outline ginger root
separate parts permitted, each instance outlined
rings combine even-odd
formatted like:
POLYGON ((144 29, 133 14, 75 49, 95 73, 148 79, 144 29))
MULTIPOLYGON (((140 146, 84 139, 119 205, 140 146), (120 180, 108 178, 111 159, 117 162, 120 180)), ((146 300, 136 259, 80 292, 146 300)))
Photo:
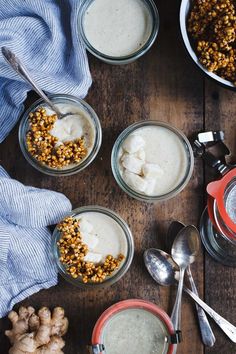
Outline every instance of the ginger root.
POLYGON ((65 343, 62 337, 66 334, 68 327, 68 320, 65 316, 64 309, 60 307, 56 307, 51 314, 51 311, 46 307, 41 308, 38 312, 38 314, 35 313, 35 309, 32 307, 20 307, 19 312, 11 311, 8 316, 8 317, 12 323, 12 329, 5 331, 6 336, 8 337, 12 345, 11 349, 9 350, 9 354, 63 354, 62 348, 64 347, 65 343))

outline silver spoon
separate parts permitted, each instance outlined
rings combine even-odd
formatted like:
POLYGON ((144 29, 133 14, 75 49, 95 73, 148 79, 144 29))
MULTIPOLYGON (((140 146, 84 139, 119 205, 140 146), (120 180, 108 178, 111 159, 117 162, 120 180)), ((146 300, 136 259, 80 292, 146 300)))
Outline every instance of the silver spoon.
POLYGON ((48 105, 56 114, 58 119, 60 119, 64 118, 69 115, 75 114, 70 112, 63 114, 54 104, 44 93, 38 86, 37 84, 23 64, 21 62, 11 50, 4 46, 4 47, 1 48, 2 54, 4 58, 10 66, 14 69, 16 73, 22 77, 24 81, 26 81, 32 88, 48 105))
MULTIPOLYGON (((170 255, 165 252, 161 250, 155 249, 149 249, 144 252, 144 261, 147 269, 150 274, 155 281, 159 284, 163 286, 168 286, 176 284, 176 280, 178 280, 179 276, 179 271, 178 266, 173 260, 170 255)), ((190 290, 186 287, 183 287, 184 291, 189 294, 192 299, 200 305, 209 316, 215 321, 225 334, 229 337, 232 342, 236 343, 236 327, 222 317, 190 290)))
MULTIPOLYGON (((207 346, 212 347, 214 344, 216 339, 210 325, 206 315, 202 308, 197 304, 196 303, 196 308, 197 312, 199 325, 202 339, 203 343, 207 346)), ((169 251, 171 251, 171 248, 174 241, 179 231, 185 227, 186 226, 178 221, 173 221, 170 225, 167 234, 166 242, 168 250, 169 251)), ((196 294, 195 295, 199 296, 194 280, 192 276, 191 269, 189 265, 186 270, 187 275, 191 286, 192 291, 196 294)))
POLYGON ((171 252, 173 260, 176 262, 179 267, 179 280, 177 294, 176 299, 171 316, 171 319, 173 323, 176 333, 181 333, 181 311, 182 295, 184 279, 185 271, 190 264, 194 262, 200 246, 198 230, 194 226, 190 225, 180 230, 176 237, 172 246, 171 252))

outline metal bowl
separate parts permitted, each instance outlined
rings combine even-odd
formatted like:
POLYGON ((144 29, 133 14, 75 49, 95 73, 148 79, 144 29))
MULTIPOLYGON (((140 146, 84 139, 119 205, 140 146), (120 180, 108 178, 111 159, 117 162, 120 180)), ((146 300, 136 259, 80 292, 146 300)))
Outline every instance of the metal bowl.
POLYGON ((236 89, 235 85, 231 82, 222 78, 219 76, 213 73, 208 71, 200 62, 192 46, 187 29, 187 21, 189 12, 191 7, 193 3, 193 0, 183 0, 181 1, 180 10, 179 20, 180 22, 180 28, 184 44, 190 56, 195 63, 202 72, 207 76, 212 79, 219 84, 222 85, 227 88, 234 90, 236 90, 236 89))

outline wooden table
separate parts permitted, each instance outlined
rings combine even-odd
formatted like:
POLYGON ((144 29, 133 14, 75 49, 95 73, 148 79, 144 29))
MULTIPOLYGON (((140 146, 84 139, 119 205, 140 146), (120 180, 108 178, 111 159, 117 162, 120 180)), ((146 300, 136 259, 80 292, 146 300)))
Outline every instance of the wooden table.
MULTIPOLYGON (((183 192, 173 199, 156 205, 142 203, 130 198, 120 190, 111 173, 110 162, 111 149, 119 133, 131 123, 144 119, 153 119, 167 121, 179 128, 189 136, 203 129, 224 129, 228 146, 236 153, 236 132, 235 121, 236 107, 233 102, 235 94, 204 78, 188 57, 180 38, 178 23, 178 2, 162 0, 158 2, 161 21, 160 33, 154 46, 143 58, 127 66, 116 66, 106 65, 94 58, 89 57, 93 79, 93 85, 86 99, 94 108, 100 118, 103 131, 103 145, 96 160, 82 173, 69 177, 58 178, 45 176, 33 169, 25 160, 21 154, 17 138, 16 128, 1 146, 0 157, 1 163, 13 177, 29 185, 48 188, 62 192, 70 198, 74 207, 95 204, 111 208, 120 214, 129 224, 132 230, 135 242, 135 257, 130 270, 124 278, 116 284, 105 290, 92 291, 80 290, 59 279, 59 286, 37 293, 22 303, 26 305, 32 305, 38 308, 45 305, 52 307, 59 305, 65 307, 66 313, 70 320, 70 327, 65 350, 66 354, 86 353, 85 345, 89 342, 95 321, 108 306, 120 300, 130 298, 143 298, 154 302, 170 313, 175 296, 175 289, 162 288, 156 285, 144 268, 142 257, 143 251, 150 247, 164 247, 163 238, 171 221, 175 219, 198 225, 200 216, 205 204, 205 183, 214 176, 200 161, 196 161, 192 179, 183 192)), ((193 273, 200 293, 207 303, 232 323, 236 324, 236 298, 235 269, 225 267, 213 260, 203 251, 193 266, 193 273)), ((178 354, 236 354, 236 346, 229 341, 211 321, 217 340, 215 346, 210 349, 202 346, 198 328, 195 309, 191 300, 184 295, 183 308, 183 332, 184 340, 178 349, 178 354)), ((4 336, 3 331, 10 326, 7 319, 3 319, 0 324, 0 354, 6 354, 9 347, 8 341, 4 336)))

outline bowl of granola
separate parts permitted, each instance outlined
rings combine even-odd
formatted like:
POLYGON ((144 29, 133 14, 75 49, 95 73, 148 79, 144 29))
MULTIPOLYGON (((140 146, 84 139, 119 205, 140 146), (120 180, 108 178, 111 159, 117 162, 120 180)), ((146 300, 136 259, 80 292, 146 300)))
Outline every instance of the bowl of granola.
POLYGON ((184 44, 191 58, 196 64, 207 76, 223 86, 234 90, 236 86, 236 7, 233 0, 182 0, 180 8, 180 28, 184 44))

